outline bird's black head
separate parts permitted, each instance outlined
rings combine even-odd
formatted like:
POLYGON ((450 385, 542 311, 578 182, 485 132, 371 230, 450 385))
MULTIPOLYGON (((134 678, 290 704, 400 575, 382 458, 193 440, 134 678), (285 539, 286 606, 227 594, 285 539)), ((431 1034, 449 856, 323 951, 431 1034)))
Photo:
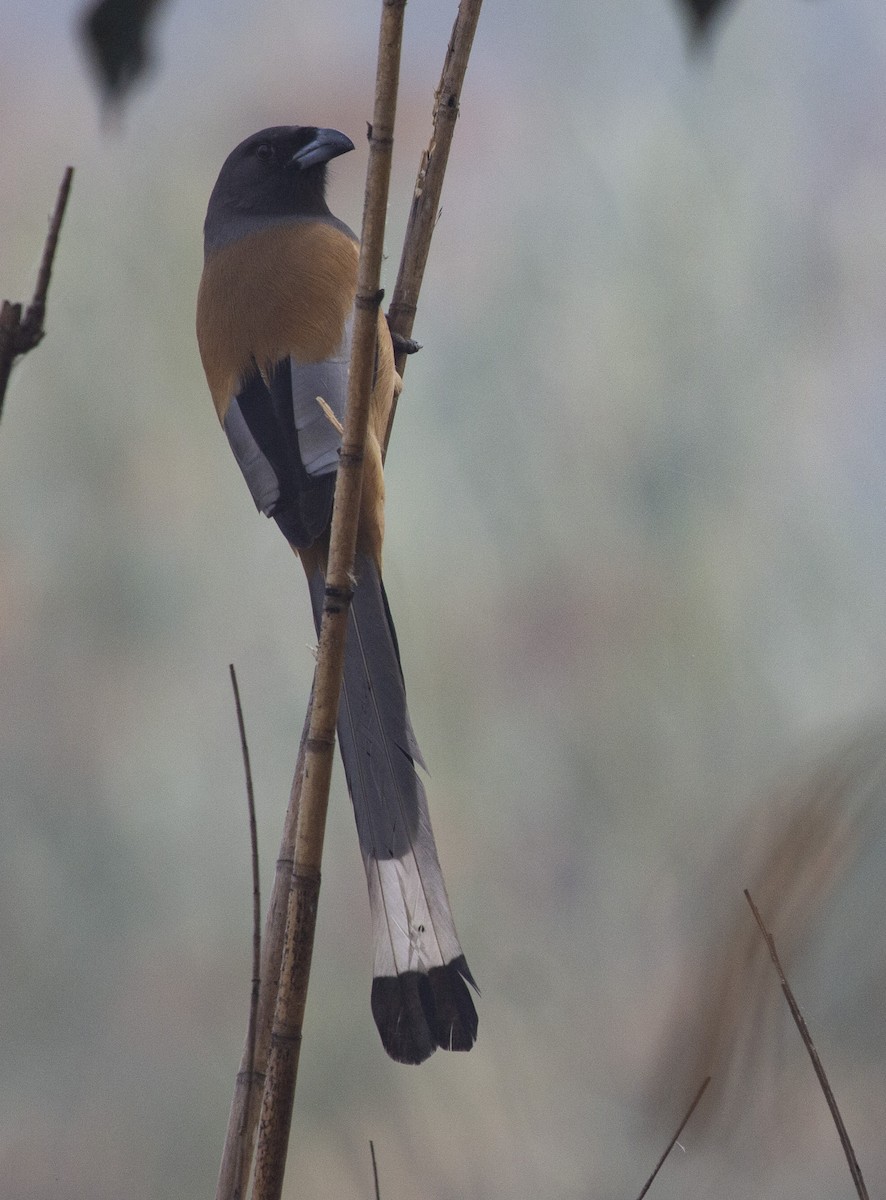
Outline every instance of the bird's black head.
POLYGON ((329 212, 325 199, 326 168, 330 160, 353 149, 353 144, 347 136, 335 130, 308 126, 281 126, 264 129, 241 142, 230 154, 223 165, 210 198, 205 227, 207 245, 226 239, 225 231, 256 218, 283 218, 291 216, 327 216, 329 212))

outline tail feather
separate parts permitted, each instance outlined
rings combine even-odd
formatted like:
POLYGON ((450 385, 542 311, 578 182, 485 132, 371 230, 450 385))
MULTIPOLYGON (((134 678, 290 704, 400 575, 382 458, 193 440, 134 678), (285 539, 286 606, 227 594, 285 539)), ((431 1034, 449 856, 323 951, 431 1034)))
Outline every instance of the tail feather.
MULTIPOLYGON (((374 942, 373 1013, 386 1051, 398 1061, 418 1064, 438 1048, 469 1050, 476 1038, 478 1019, 468 985, 476 987, 458 941, 435 845, 424 787, 414 764, 424 765, 409 718, 396 638, 380 574, 371 558, 358 554, 356 565, 357 581, 346 642, 344 677, 338 725, 339 740, 368 882, 374 942)), ((319 571, 309 580, 315 617, 319 629, 325 584, 319 571)))
POLYGON ((372 990, 372 1009, 385 1049, 395 1060, 406 1063, 421 1063, 438 1047, 453 1050, 470 1050, 476 1038, 478 1019, 467 983, 475 984, 462 954, 444 967, 433 967, 427 972, 409 971, 399 975, 375 977, 372 990))

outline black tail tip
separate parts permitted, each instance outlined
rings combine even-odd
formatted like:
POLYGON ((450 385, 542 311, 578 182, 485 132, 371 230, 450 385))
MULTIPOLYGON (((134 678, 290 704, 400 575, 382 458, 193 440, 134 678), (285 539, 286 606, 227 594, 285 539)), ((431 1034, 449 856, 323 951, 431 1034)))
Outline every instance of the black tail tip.
POLYGON ((428 972, 410 971, 397 976, 376 976, 373 981, 371 1004, 374 1017, 386 1052, 396 1061, 409 1064, 420 1064, 438 1048, 469 1051, 477 1038, 478 1017, 468 986, 477 987, 462 954, 444 966, 431 968, 428 972))

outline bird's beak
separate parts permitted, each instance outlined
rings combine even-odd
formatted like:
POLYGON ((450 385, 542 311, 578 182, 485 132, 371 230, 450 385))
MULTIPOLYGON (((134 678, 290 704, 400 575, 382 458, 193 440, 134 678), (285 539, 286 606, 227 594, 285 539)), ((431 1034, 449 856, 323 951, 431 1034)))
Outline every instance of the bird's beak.
POLYGON ((316 130, 315 137, 293 155, 288 164, 299 170, 327 162, 336 157, 354 149, 354 144, 346 135, 334 129, 322 128, 316 130))

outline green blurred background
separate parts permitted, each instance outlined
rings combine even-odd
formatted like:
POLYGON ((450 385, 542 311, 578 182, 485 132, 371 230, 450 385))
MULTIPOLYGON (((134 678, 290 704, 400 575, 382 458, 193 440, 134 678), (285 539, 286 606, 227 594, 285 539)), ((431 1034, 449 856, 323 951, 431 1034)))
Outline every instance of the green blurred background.
MULTIPOLYGON (((477 1048, 409 1070, 385 1059, 370 1017, 366 893, 349 804, 336 774, 287 1194, 326 1198, 371 1195, 370 1138, 375 1140, 384 1197, 634 1197, 699 1083, 691 1053, 710 993, 705 981, 750 922, 741 893, 768 854, 767 829, 803 801, 803 771, 864 726, 877 746, 886 672, 886 91, 886 15, 878 0, 742 0, 697 57, 670 0, 487 0, 474 50, 415 333, 426 349, 410 363, 389 460, 386 571, 440 847, 463 945, 483 991, 477 1048)), ((76 3, 4 4, 0 48, 0 295, 28 298, 63 166, 77 167, 50 294, 47 340, 16 367, 0 432, 0 1194, 10 1200, 185 1200, 212 1195, 250 987, 250 876, 244 790, 227 663, 238 666, 256 778, 266 892, 312 671, 312 630, 302 573, 274 527, 256 514, 207 397, 192 330, 205 204, 222 159, 239 139, 269 123, 321 123, 346 130, 359 148, 331 168, 332 209, 359 229, 379 4, 171 1, 158 24, 159 67, 114 124, 104 124, 73 33, 76 3)), ((886 822, 878 788, 860 789, 851 774, 834 816, 852 848, 829 853, 788 965, 874 1194, 886 1187, 883 874, 886 822)), ((656 1184, 655 1196, 848 1197, 852 1186, 823 1100, 771 976, 763 972, 740 1039, 712 1067, 738 1081, 732 1107, 715 1091, 656 1184)), ((385 282, 390 289, 454 6, 415 0, 408 7, 385 282)))

